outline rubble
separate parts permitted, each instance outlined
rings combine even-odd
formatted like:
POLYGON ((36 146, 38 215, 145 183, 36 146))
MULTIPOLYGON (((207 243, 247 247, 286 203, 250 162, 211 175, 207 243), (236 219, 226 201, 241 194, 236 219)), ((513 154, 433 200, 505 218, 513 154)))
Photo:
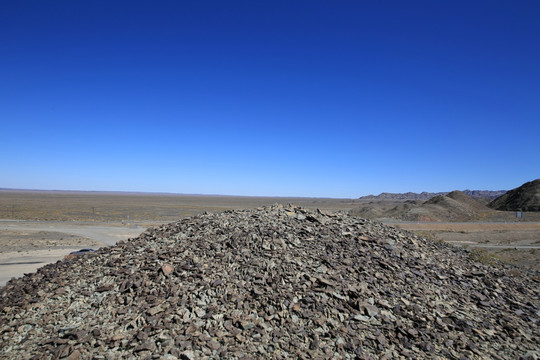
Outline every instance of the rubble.
POLYGON ((289 206, 276 205, 252 210, 237 210, 214 214, 206 213, 148 230, 137 238, 85 255, 48 265, 31 274, 10 281, 0 292, 0 357, 11 359, 106 359, 121 358, 164 359, 243 358, 286 359, 415 359, 443 358, 454 359, 535 359, 538 355, 540 308, 540 278, 538 274, 514 271, 510 266, 502 264, 489 265, 476 262, 467 250, 428 240, 407 232, 364 219, 289 206))

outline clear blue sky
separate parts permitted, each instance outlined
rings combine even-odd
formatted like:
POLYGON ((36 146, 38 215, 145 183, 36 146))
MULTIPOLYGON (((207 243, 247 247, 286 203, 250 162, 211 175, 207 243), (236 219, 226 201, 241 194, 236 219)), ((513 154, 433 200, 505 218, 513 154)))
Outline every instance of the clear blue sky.
POLYGON ((219 194, 336 197, 355 197, 383 192, 440 191, 471 189, 511 189, 540 176, 540 1, 173 1, 45 1, 7 0, 0 3, 0 188, 136 191, 219 194))

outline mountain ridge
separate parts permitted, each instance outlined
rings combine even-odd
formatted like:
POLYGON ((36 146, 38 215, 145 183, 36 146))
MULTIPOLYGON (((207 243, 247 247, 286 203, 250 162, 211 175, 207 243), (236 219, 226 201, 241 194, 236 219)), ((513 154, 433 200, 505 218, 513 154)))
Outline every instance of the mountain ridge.
POLYGON ((474 198, 461 191, 456 190, 445 194, 437 195, 427 200, 406 200, 388 207, 376 209, 369 204, 351 210, 351 214, 362 217, 371 218, 390 218, 408 221, 472 221, 484 218, 486 214, 493 211, 485 205, 485 198, 474 198))
MULTIPOLYGON (((392 193, 384 192, 378 195, 370 195, 364 196, 357 198, 360 200, 400 200, 398 201, 407 200, 421 200, 425 201, 429 200, 434 197, 439 196, 445 196, 451 193, 450 191, 446 192, 425 192, 417 193, 413 192, 399 193, 392 193)), ((480 198, 495 199, 505 194, 508 190, 498 190, 494 191, 490 190, 467 190, 460 191, 472 198, 480 198)))

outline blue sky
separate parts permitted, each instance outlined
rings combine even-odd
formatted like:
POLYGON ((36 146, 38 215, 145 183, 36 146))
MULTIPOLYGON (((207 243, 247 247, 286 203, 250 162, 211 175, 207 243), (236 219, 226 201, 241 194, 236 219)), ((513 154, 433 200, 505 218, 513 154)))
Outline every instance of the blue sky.
POLYGON ((540 175, 540 1, 529 1, 159 1, 10 1, 0 2, 0 188, 137 191, 241 195, 352 197, 385 192, 512 189, 540 175))

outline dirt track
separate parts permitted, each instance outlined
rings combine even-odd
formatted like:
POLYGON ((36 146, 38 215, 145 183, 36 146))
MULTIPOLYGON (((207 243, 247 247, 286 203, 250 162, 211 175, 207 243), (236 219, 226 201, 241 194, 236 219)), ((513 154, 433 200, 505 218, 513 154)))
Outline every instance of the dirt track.
POLYGON ((540 271, 540 223, 534 222, 492 223, 485 223, 401 223, 387 224, 407 230, 413 231, 420 235, 431 237, 456 245, 479 249, 498 259, 518 266, 540 271))
POLYGON ((36 232, 49 232, 60 233, 92 240, 107 245, 113 245, 119 240, 137 236, 146 229, 137 225, 109 224, 82 222, 49 222, 0 220, 0 231, 16 231, 29 233, 36 232))
POLYGON ((83 248, 92 248, 96 249, 103 246, 112 245, 121 240, 136 237, 146 229, 144 227, 118 224, 113 225, 105 224, 62 222, 8 221, 0 220, 0 287, 13 277, 19 277, 27 273, 36 271, 39 267, 62 259, 71 252, 83 248))
POLYGON ((457 223, 453 222, 447 223, 418 223, 414 222, 408 223, 400 222, 392 223, 388 222, 387 225, 397 226, 406 230, 430 230, 447 231, 464 231, 471 232, 475 231, 498 230, 535 230, 540 232, 540 222, 499 222, 501 223, 493 222, 465 222, 457 223))

